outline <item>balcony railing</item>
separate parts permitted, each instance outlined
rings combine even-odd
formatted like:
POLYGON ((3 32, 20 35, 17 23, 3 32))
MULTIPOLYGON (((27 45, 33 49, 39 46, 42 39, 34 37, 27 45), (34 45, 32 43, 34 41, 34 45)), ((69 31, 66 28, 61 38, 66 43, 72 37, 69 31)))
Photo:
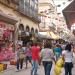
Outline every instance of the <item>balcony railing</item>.
POLYGON ((37 14, 38 12, 38 8, 37 10, 32 6, 31 6, 29 2, 26 1, 25 3, 24 0, 19 0, 19 7, 18 8, 19 12, 23 14, 36 21, 39 22, 41 21, 40 17, 39 19, 37 14))
POLYGON ((10 0, 14 3, 19 4, 19 0, 10 0))
POLYGON ((10 0, 0 0, 0 2, 6 5, 9 5, 10 4, 10 0))

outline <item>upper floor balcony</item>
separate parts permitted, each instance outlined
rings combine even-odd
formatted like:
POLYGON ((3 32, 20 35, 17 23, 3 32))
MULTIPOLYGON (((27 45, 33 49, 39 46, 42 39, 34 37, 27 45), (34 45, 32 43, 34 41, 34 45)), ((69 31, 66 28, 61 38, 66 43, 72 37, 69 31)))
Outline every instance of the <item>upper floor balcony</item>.
POLYGON ((10 3, 10 0, 0 0, 0 3, 7 5, 11 4, 10 3))
POLYGON ((18 4, 19 4, 19 0, 11 0, 13 3, 18 4))
POLYGON ((0 0, 1 3, 7 6, 11 7, 24 15, 30 18, 36 22, 39 22, 37 23, 41 22, 40 16, 39 18, 38 15, 38 4, 33 2, 33 0, 31 3, 31 0, 0 0), (15 7, 15 5, 16 5, 16 6, 15 7))
POLYGON ((37 22, 40 22, 41 20, 42 19, 38 17, 38 5, 36 8, 35 5, 29 4, 31 3, 25 0, 20 0, 19 3, 19 7, 18 8, 19 12, 23 14, 24 15, 25 15, 33 20, 37 22))

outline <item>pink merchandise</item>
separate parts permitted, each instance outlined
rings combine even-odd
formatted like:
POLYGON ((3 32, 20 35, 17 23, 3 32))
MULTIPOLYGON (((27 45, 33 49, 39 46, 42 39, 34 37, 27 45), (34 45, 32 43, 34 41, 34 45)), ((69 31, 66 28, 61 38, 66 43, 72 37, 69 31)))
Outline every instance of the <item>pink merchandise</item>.
POLYGON ((6 61, 11 59, 14 58, 15 54, 13 51, 13 48, 11 47, 7 48, 3 47, 5 48, 1 48, 0 57, 0 61, 6 61))
POLYGON ((0 52, 0 61, 3 61, 4 59, 3 53, 2 55, 0 52))
POLYGON ((3 34, 4 38, 6 38, 10 35, 10 31, 8 29, 6 30, 5 30, 3 34))

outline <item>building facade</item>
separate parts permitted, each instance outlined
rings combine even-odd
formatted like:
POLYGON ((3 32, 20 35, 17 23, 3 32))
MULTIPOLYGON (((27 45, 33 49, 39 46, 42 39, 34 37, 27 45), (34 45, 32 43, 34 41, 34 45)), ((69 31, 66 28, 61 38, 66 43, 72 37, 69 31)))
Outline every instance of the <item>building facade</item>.
MULTIPOLYGON (((22 39, 20 40, 24 41, 24 43, 28 42, 26 40, 28 40, 29 41, 34 34, 36 33, 37 34, 39 30, 38 25, 40 23, 40 19, 37 14, 38 12, 38 0, 34 1, 36 0, 0 0, 0 12, 1 14, 0 13, 0 17, 2 13, 3 15, 4 13, 6 17, 10 17, 8 18, 10 19, 6 18, 6 19, 2 17, 0 20, 1 22, 5 22, 9 24, 9 26, 12 25, 11 27, 13 27, 14 31, 14 38, 16 39, 13 39, 17 41, 18 39, 22 39)), ((13 35, 12 36, 13 38, 13 35)))

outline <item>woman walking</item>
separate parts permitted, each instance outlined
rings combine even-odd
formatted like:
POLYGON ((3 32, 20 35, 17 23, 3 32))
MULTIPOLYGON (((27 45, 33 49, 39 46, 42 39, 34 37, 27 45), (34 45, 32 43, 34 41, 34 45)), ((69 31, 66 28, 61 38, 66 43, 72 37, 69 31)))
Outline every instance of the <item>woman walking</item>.
POLYGON ((65 75, 72 75, 72 71, 73 65, 72 61, 73 57, 73 54, 71 50, 72 46, 71 48, 71 44, 67 44, 65 48, 65 50, 62 54, 64 58, 65 64, 64 68, 65 66, 65 75))
POLYGON ((45 45, 44 49, 41 50, 41 56, 43 63, 45 74, 46 75, 50 75, 50 73, 52 66, 52 62, 54 58, 54 54, 52 49, 50 48, 52 47, 50 43, 47 42, 45 45))

